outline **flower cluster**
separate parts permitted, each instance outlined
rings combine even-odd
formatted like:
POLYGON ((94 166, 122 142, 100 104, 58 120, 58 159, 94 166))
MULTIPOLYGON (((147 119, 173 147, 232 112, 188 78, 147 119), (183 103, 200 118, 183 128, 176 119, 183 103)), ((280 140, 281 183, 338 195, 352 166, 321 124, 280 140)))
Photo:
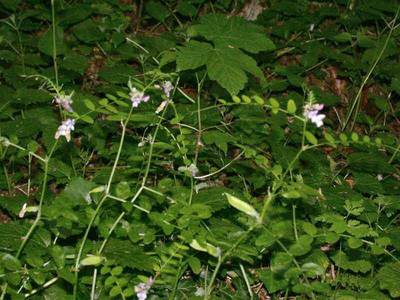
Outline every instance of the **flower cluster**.
POLYGON ((62 107, 68 112, 73 112, 71 105, 73 101, 72 100, 72 94, 68 95, 59 95, 55 96, 55 97, 53 101, 62 107))
POLYGON ((66 119, 68 120, 63 121, 61 125, 59 126, 57 131, 55 134, 55 139, 59 139, 60 136, 65 136, 66 140, 69 142, 71 138, 71 131, 74 130, 75 120, 71 119, 66 119))
POLYGON ((157 84, 156 83, 155 88, 160 89, 161 89, 168 99, 169 97, 170 99, 171 93, 174 89, 174 85, 170 82, 172 81, 164 81, 161 85, 161 86, 157 84))
POLYGON ((196 165, 192 163, 188 166, 180 166, 178 169, 178 171, 183 172, 187 172, 188 174, 189 175, 193 177, 197 176, 199 172, 199 170, 196 165))
POLYGON ((138 107, 140 103, 145 102, 149 102, 147 101, 151 98, 149 96, 144 94, 144 92, 142 92, 138 91, 135 87, 131 87, 130 90, 129 96, 131 101, 132 101, 132 106, 136 108, 137 107, 138 107))
MULTIPOLYGON (((62 123, 58 128, 58 129, 55 134, 55 139, 59 140, 60 136, 65 136, 65 137, 68 143, 71 139, 71 131, 74 130, 75 120, 73 119, 67 119, 64 121, 62 121, 62 123)), ((73 103, 72 99, 73 91, 72 93, 68 95, 64 94, 56 93, 58 94, 54 97, 53 101, 61 107, 66 111, 70 113, 74 111, 71 105, 73 103)))
POLYGON ((151 277, 149 277, 146 283, 141 283, 135 286, 135 289, 136 295, 139 300, 146 300, 147 298, 147 294, 154 282, 154 279, 151 277))
POLYGON ((323 124, 323 120, 326 116, 325 114, 321 114, 319 113, 324 107, 324 105, 322 104, 309 104, 305 105, 303 114, 307 120, 311 120, 311 122, 315 124, 317 127, 321 127, 323 124))
POLYGON ((174 89, 174 88, 173 84, 169 81, 165 81, 161 86, 162 89, 165 95, 166 95, 169 99, 171 95, 171 91, 175 90, 174 89))

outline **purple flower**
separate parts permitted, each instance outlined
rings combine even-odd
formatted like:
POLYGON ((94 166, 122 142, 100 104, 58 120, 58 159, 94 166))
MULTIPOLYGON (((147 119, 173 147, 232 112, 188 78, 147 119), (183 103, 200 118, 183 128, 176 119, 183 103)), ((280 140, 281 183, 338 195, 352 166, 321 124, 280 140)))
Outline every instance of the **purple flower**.
POLYGON ((60 136, 65 136, 68 143, 70 141, 71 137, 71 131, 74 130, 75 120, 71 119, 66 119, 68 120, 63 121, 61 125, 59 126, 57 131, 55 134, 55 139, 59 139, 60 136))
POLYGON ((68 95, 59 95, 55 96, 54 100, 53 101, 62 107, 68 112, 73 112, 71 105, 73 103, 72 98, 72 94, 68 95))
POLYGON ((138 107, 141 102, 149 102, 147 101, 151 98, 143 93, 145 92, 141 92, 139 91, 134 87, 133 86, 130 90, 130 91, 129 95, 132 102, 132 106, 136 108, 137 107, 138 107))
POLYGON ((321 127, 323 124, 323 119, 327 116, 324 114, 319 114, 319 113, 324 107, 324 105, 322 104, 306 104, 304 108, 304 112, 303 114, 307 120, 311 120, 311 122, 315 124, 317 127, 321 127))
POLYGON ((171 95, 171 91, 175 90, 174 89, 174 85, 170 82, 172 81, 164 81, 161 85, 161 86, 158 84, 157 83, 154 87, 158 89, 161 89, 168 99, 171 95))
POLYGON ((147 294, 149 290, 153 284, 154 283, 154 279, 151 277, 149 277, 146 283, 139 283, 139 284, 135 286, 135 289, 136 295, 139 300, 146 300, 147 298, 147 294))
POLYGON ((161 86, 162 89, 165 95, 169 98, 170 98, 171 91, 175 90, 174 89, 174 88, 173 84, 169 81, 165 81, 161 86))

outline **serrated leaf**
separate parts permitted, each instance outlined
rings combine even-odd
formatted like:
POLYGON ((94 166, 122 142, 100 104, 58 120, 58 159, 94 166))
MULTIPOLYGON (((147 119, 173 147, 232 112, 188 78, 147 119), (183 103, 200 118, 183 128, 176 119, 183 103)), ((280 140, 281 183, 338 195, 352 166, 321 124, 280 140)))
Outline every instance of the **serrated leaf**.
POLYGON ((400 264, 398 263, 389 263, 391 264, 387 264, 380 269, 377 275, 377 278, 379 282, 381 289, 385 289, 388 290, 391 296, 397 298, 395 297, 400 297, 400 287, 399 283, 400 273, 400 264))
POLYGON ((89 19, 86 20, 73 27, 73 32, 74 34, 80 41, 90 43, 102 40, 104 37, 104 33, 100 30, 98 26, 93 20, 89 19))
MULTIPOLYGON (((43 53, 47 55, 52 56, 53 54, 53 32, 51 27, 39 40, 38 45, 39 50, 43 53)), ((56 29, 55 39, 56 41, 56 54, 58 55, 62 54, 66 51, 66 47, 64 43, 64 33, 62 28, 57 26, 56 29)))
POLYGON ((266 37, 262 27, 251 23, 240 17, 231 17, 229 18, 221 14, 211 14, 203 17, 199 25, 193 26, 195 31, 200 35, 211 41, 216 45, 220 45, 243 49, 252 53, 256 53, 262 51, 270 51, 275 49, 274 43, 266 37))
POLYGON ((177 67, 178 71, 194 69, 205 65, 207 68, 208 74, 211 79, 216 81, 232 95, 238 94, 244 87, 248 79, 247 77, 247 73, 253 74, 255 76, 262 78, 263 76, 262 72, 257 65, 256 61, 252 58, 236 48, 222 47, 213 47, 209 44, 195 41, 191 41, 184 47, 180 47, 177 56, 177 67))
POLYGON ((164 21, 169 14, 168 8, 158 1, 150 1, 146 4, 145 8, 147 13, 152 17, 157 20, 161 22, 165 22, 164 21))
POLYGON ((26 88, 22 88, 17 90, 16 96, 17 100, 22 104, 26 105, 38 103, 46 103, 44 102, 50 103, 52 98, 50 94, 42 90, 26 88))
POLYGON ((260 69, 259 69, 255 60, 238 49, 232 48, 215 48, 215 50, 207 63, 207 69, 210 79, 215 80, 223 87, 228 90, 231 95, 235 95, 242 90, 247 82, 247 76, 246 72, 261 78, 263 75, 260 69))
POLYGON ((372 266, 371 262, 363 259, 355 260, 349 260, 348 256, 343 252, 342 251, 338 251, 335 255, 332 256, 332 260, 334 261, 337 266, 345 270, 350 270, 354 272, 357 272, 366 273, 371 270, 372 266))
POLYGON ((374 173, 382 173, 384 174, 394 172, 395 170, 394 166, 388 164, 389 158, 382 153, 370 152, 357 152, 349 155, 348 157, 348 161, 350 168, 359 171, 374 173))
POLYGON ((178 71, 190 70, 198 68, 206 64, 213 50, 213 48, 209 43, 205 43, 191 40, 187 43, 185 47, 179 47, 178 50, 179 50, 176 57, 177 67, 178 71))
POLYGON ((105 248, 103 253, 105 257, 109 260, 114 260, 117 264, 122 266, 141 270, 146 271, 151 271, 153 265, 156 261, 152 256, 148 255, 139 247, 132 244, 129 240, 125 240, 111 239, 107 244, 105 248))

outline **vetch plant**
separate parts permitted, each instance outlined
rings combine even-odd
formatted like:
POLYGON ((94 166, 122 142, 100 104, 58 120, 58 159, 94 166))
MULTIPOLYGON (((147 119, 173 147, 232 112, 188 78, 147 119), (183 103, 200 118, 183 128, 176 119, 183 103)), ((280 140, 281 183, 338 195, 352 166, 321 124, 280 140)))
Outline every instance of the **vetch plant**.
POLYGON ((72 104, 73 102, 72 97, 73 93, 69 94, 71 95, 59 94, 55 96, 53 101, 59 105, 68 112, 72 113, 73 111, 72 104))
POLYGON ((320 112, 324 107, 324 105, 320 104, 311 104, 309 103, 304 106, 304 110, 303 114, 306 118, 306 119, 311 121, 313 123, 318 127, 324 126, 323 125, 323 120, 324 120, 326 116, 325 114, 321 114, 320 112))
POLYGON ((55 139, 59 140, 60 136, 65 136, 65 137, 68 143, 71 139, 71 131, 75 130, 74 129, 75 124, 75 120, 69 118, 62 122, 62 123, 58 128, 58 129, 55 134, 55 139))
POLYGON ((400 91, 395 67, 398 54, 396 28, 398 5, 376 1, 365 1, 356 5, 322 0, 311 7, 307 1, 271 1, 255 23, 239 18, 255 1, 213 1, 143 1, 133 27, 128 6, 112 1, 100 5, 83 1, 52 2, 51 7, 42 1, 0 1, 0 11, 16 15, 0 21, 0 211, 0 299, 214 299, 298 298, 303 299, 397 299, 400 295, 396 278, 400 277, 399 216, 399 140, 396 134, 398 109, 395 102, 400 91), (348 15, 345 31, 338 16, 348 15), (357 133, 344 130, 356 122, 357 133), (47 31, 42 28, 50 17, 52 24, 47 31))
POLYGON ((128 84, 128 86, 130 90, 129 95, 130 99, 132 102, 132 107, 136 108, 143 102, 148 102, 151 96, 145 95, 143 91, 139 91, 136 87, 133 87, 131 81, 129 81, 128 84))

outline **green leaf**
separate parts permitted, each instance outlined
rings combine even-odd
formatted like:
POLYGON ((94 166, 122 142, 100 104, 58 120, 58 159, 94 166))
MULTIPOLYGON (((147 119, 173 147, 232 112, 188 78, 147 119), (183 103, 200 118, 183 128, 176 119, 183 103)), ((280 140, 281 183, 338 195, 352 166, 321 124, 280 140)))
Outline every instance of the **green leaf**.
POLYGON ((20 269, 21 268, 21 264, 19 260, 15 257, 7 253, 2 256, 1 261, 2 266, 4 266, 7 270, 12 271, 16 271, 20 269))
POLYGON ((17 100, 21 102, 22 104, 26 105, 38 103, 46 103, 50 104, 52 98, 50 94, 42 90, 27 88, 20 88, 22 89, 18 89, 16 96, 17 100))
POLYGON ((296 105, 294 101, 295 100, 290 99, 287 104, 287 109, 288 113, 293 114, 295 113, 297 108, 296 109, 296 105))
POLYGON ((264 270, 259 273, 260 278, 264 284, 269 293, 274 293, 278 291, 283 290, 288 287, 288 281, 282 277, 280 276, 275 275, 271 270, 264 270))
POLYGON ((90 192, 95 186, 96 185, 92 182, 87 181, 82 178, 78 177, 74 177, 76 178, 72 178, 70 182, 63 192, 62 191, 62 196, 67 198, 69 202, 85 204, 90 201, 90 195, 89 197, 90 192))
POLYGON ((177 67, 178 71, 190 70, 198 68, 206 64, 213 51, 213 47, 209 43, 205 43, 191 40, 187 43, 185 47, 179 47, 178 52, 176 57, 177 67))
POLYGON ((80 265, 83 266, 96 266, 100 264, 104 259, 105 258, 100 256, 94 255, 89 255, 80 261, 80 265))
POLYGON ((314 145, 317 145, 318 144, 318 140, 317 139, 311 132, 307 131, 304 132, 306 133, 304 133, 307 140, 309 142, 314 145))
POLYGON ((395 167, 388 163, 389 159, 382 153, 377 153, 372 151, 370 152, 361 152, 353 153, 348 156, 348 161, 350 168, 359 171, 374 173, 380 173, 385 174, 390 173, 395 171, 395 167))
POLYGON ((111 271, 111 273, 113 276, 117 276, 119 275, 123 272, 123 268, 120 266, 116 266, 118 267, 114 267, 111 271))
POLYGON ((215 48, 207 63, 207 69, 210 79, 215 80, 232 95, 238 94, 244 87, 247 82, 247 72, 261 78, 263 76, 261 70, 259 69, 255 60, 238 49, 232 48, 215 48))
POLYGON ((312 236, 316 235, 318 231, 316 227, 314 226, 315 225, 309 222, 306 222, 302 224, 303 230, 308 234, 312 236))
POLYGON ((230 205, 239 210, 245 213, 250 216, 255 217, 253 218, 259 219, 259 214, 254 208, 254 207, 247 203, 243 201, 238 198, 233 196, 228 193, 225 193, 226 196, 230 205))
POLYGON ((193 256, 189 258, 188 261, 190 267, 195 274, 199 274, 201 271, 201 263, 199 259, 194 256, 193 256))
POLYGON ((354 237, 350 237, 347 241, 350 248, 355 249, 361 247, 363 244, 362 240, 354 237))
POLYGON ((271 98, 270 97, 269 102, 271 106, 272 112, 273 114, 277 114, 279 112, 280 104, 275 98, 271 98))
POLYGON ((289 252, 294 256, 301 256, 311 251, 311 245, 313 241, 313 239, 311 236, 307 235, 304 235, 299 237, 295 244, 294 244, 289 248, 289 252))
POLYGON ((84 103, 86 107, 90 110, 95 110, 95 106, 93 102, 89 99, 84 99, 84 103))
POLYGON ((371 262, 368 261, 363 259, 355 260, 357 259, 351 260, 350 261, 348 257, 344 252, 340 251, 337 251, 335 255, 332 256, 332 260, 334 261, 337 266, 345 270, 350 270, 354 272, 357 272, 366 273, 371 270, 372 266, 371 262))
POLYGON ((235 141, 235 138, 223 132, 215 130, 210 130, 212 131, 206 131, 202 136, 204 143, 210 145, 210 144, 214 144, 226 154, 228 149, 228 143, 231 143, 235 141))
POLYGON ((391 296, 395 298, 400 297, 400 287, 399 283, 400 273, 400 264, 398 263, 390 263, 385 265, 378 271, 377 278, 379 282, 381 290, 382 289, 388 290, 391 296))
POLYGON ((351 42, 352 40, 352 35, 350 33, 346 32, 341 32, 343 33, 338 34, 334 37, 335 41, 343 43, 347 42, 351 42))
MULTIPOLYGON (((52 56, 53 54, 53 32, 51 27, 39 40, 38 45, 39 50, 43 53, 47 55, 52 56)), ((57 55, 64 54, 66 50, 66 47, 64 43, 64 33, 62 28, 60 27, 56 27, 56 53, 57 55)))
POLYGON ((120 294, 121 294, 122 290, 121 290, 120 286, 116 285, 117 286, 113 286, 109 293, 110 297, 115 297, 120 294))
POLYGON ((94 42, 98 41, 103 40, 104 37, 104 33, 100 30, 98 26, 93 20, 89 19, 73 27, 73 32, 76 37, 83 42, 91 43, 94 42))
POLYGON ((156 262, 154 258, 147 254, 139 247, 132 244, 129 240, 110 239, 105 248, 103 253, 107 260, 113 260, 119 265, 124 267, 128 267, 145 271, 151 271, 154 263, 156 262))
POLYGON ((244 87, 247 81, 247 72, 261 78, 263 75, 255 60, 238 49, 226 47, 213 47, 209 44, 195 41, 191 41, 184 47, 179 47, 177 55, 177 69, 180 71, 195 69, 205 65, 207 68, 208 74, 211 80, 215 80, 232 95, 238 94, 244 87))
POLYGON ((180 14, 188 17, 192 17, 196 15, 197 11, 197 9, 194 5, 189 2, 183 1, 181 1, 176 8, 176 9, 180 14))
POLYGON ((191 247, 199 251, 206 252, 215 257, 219 257, 221 255, 221 251, 220 248, 216 247, 213 245, 209 243, 205 243, 205 245, 204 246, 200 245, 198 241, 194 239, 193 239, 191 243, 190 244, 191 247))
POLYGON ((88 61, 88 60, 85 56, 72 53, 73 54, 66 55, 62 61, 60 63, 61 67, 67 70, 75 71, 81 75, 83 75, 87 67, 88 61))
POLYGON ((118 183, 115 189, 116 196, 119 198, 126 199, 132 194, 131 191, 129 183, 125 181, 123 181, 118 183))
POLYGON ((168 18, 169 13, 168 9, 162 4, 158 1, 149 1, 146 5, 145 7, 146 11, 150 16, 159 21, 163 23, 167 16, 168 18))
POLYGON ((211 14, 203 17, 199 25, 194 25, 194 30, 200 35, 211 41, 216 45, 243 49, 252 53, 256 53, 262 51, 270 51, 275 49, 274 43, 266 37, 262 27, 251 23, 240 17, 230 17, 220 14, 211 14))
POLYGON ((301 267, 302 272, 306 273, 308 276, 312 276, 312 277, 316 276, 320 276, 324 274, 325 270, 326 269, 317 264, 312 262, 310 262, 303 264, 301 267))
POLYGON ((391 87, 396 93, 400 95, 400 77, 396 78, 393 78, 391 83, 391 87))

